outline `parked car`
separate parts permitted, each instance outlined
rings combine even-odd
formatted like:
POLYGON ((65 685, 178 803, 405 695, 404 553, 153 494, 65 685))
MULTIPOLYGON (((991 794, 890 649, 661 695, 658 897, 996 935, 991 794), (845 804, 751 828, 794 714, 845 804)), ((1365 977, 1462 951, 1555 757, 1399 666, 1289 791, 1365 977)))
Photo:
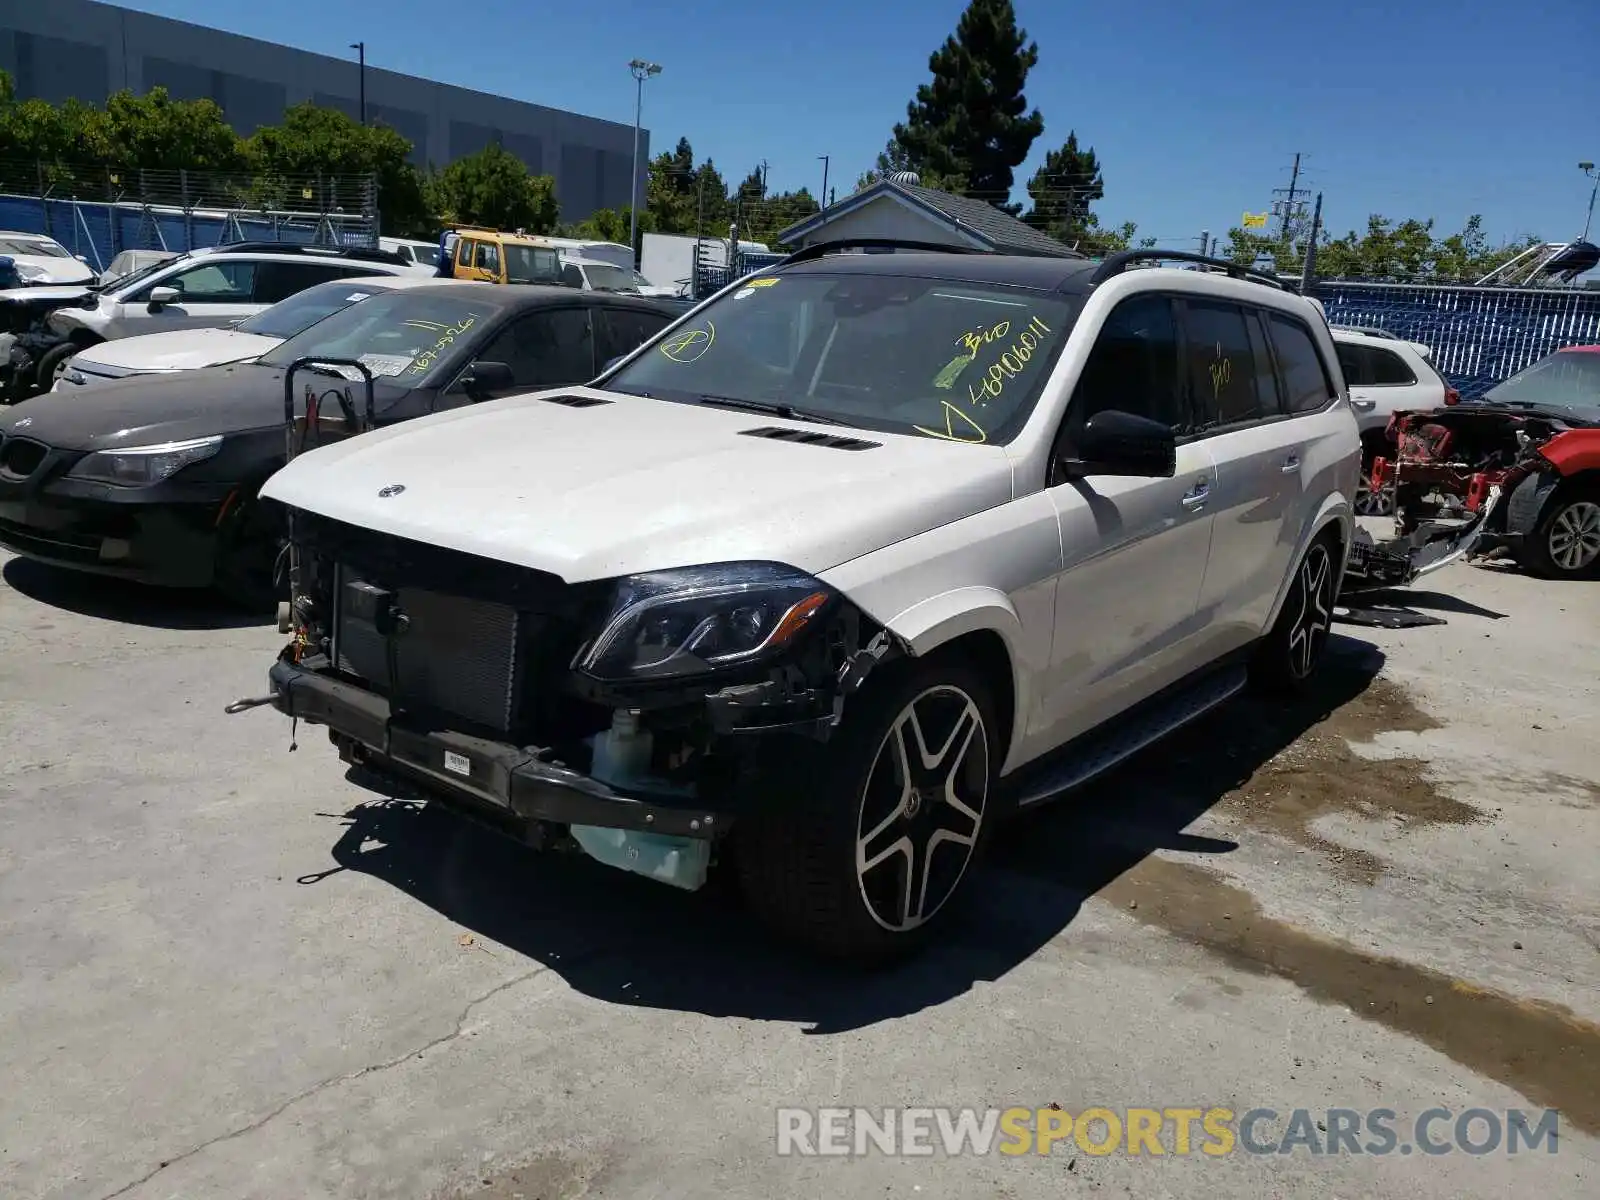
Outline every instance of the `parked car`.
POLYGON ((298 563, 290 615, 295 637, 269 673, 279 711, 328 728, 343 757, 541 844, 568 838, 598 860, 691 890, 703 884, 713 855, 729 853, 752 904, 780 929, 826 951, 875 959, 916 947, 946 914, 994 820, 1088 779, 1254 682, 1290 692, 1307 684, 1323 655, 1352 526, 1361 447, 1329 329, 1316 308, 1268 278, 1205 259, 1203 272, 1147 264, 1196 256, 1139 250, 1090 261, 913 250, 854 254, 851 245, 813 247, 723 290, 585 387, 554 387, 294 457, 261 493, 292 511, 298 563))
POLYGON ((545 244, 538 238, 488 229, 460 227, 454 249, 451 269, 454 278, 504 284, 562 284, 562 271, 559 251, 545 244))
POLYGON ((653 285, 637 270, 617 266, 611 263, 570 257, 562 257, 562 282, 567 286, 588 290, 606 290, 662 298, 678 298, 678 288, 653 285))
POLYGON ((419 240, 381 237, 379 241, 379 248, 397 254, 414 266, 423 270, 431 275, 437 268, 440 252, 439 243, 419 240))
MULTIPOLYGON (((0 417, 0 547, 59 566, 172 586, 214 586, 237 601, 270 612, 281 523, 257 498, 259 485, 285 461, 284 371, 306 355, 362 360, 375 375, 374 408, 382 425, 519 391, 588 380, 597 372, 596 357, 624 353, 667 324, 673 314, 647 300, 558 288, 491 287, 435 280, 422 286, 393 288, 334 313, 251 362, 110 382, 69 398, 51 394, 23 402, 0 417)), ((353 369, 328 368, 300 373, 294 381, 324 394, 344 390, 353 369)), ((352 385, 353 404, 363 404, 362 388, 352 385)))
POLYGON ((94 273, 81 256, 77 256, 53 238, 42 234, 13 231, 0 231, 0 255, 11 256, 23 286, 79 283, 93 280, 94 273))
POLYGON ((46 346, 37 354, 33 377, 37 389, 48 392, 73 356, 91 346, 114 339, 169 330, 227 326, 320 282, 363 275, 408 273, 412 268, 401 257, 382 250, 336 249, 279 242, 230 243, 191 252, 133 273, 101 289, 83 291, 76 300, 54 308, 44 316, 46 346))
POLYGON ((1361 431, 1364 450, 1362 480, 1355 505, 1358 515, 1391 515, 1395 509, 1393 489, 1371 490, 1369 477, 1372 459, 1389 452, 1388 428, 1390 419, 1396 411, 1432 408, 1460 401, 1459 392, 1449 385, 1433 364, 1431 347, 1397 337, 1379 328, 1334 327, 1332 332, 1351 403, 1361 431))
POLYGON ((96 278, 96 285, 102 288, 147 267, 169 261, 179 255, 177 251, 137 249, 124 249, 115 255, 104 271, 96 278))
POLYGON ((1395 413, 1391 421, 1392 449, 1373 463, 1373 478, 1395 495, 1400 533, 1413 536, 1425 523, 1483 516, 1485 524, 1476 552, 1504 551, 1533 573, 1556 579, 1600 578, 1600 346, 1573 346, 1551 353, 1488 391, 1482 398, 1424 411, 1395 413), (1492 488, 1499 488, 1504 500, 1494 513, 1485 512, 1492 488))
POLYGON ((53 393, 78 394, 82 389, 137 375, 167 374, 254 359, 332 314, 380 292, 446 282, 419 273, 355 277, 318 284, 277 303, 231 327, 189 329, 141 335, 98 344, 73 356, 54 384, 53 393))

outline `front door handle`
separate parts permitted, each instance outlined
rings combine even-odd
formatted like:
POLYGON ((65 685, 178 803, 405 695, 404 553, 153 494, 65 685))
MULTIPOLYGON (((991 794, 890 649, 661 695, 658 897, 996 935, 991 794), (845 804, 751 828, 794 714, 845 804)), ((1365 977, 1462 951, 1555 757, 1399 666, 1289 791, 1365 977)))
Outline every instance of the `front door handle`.
POLYGON ((1181 503, 1186 510, 1196 511, 1204 507, 1209 498, 1209 481, 1205 478, 1198 479, 1193 488, 1181 498, 1181 503))
POLYGON ((1372 411, 1375 407, 1375 401, 1370 399, 1358 399, 1352 398, 1351 403, 1353 408, 1360 411, 1372 411))
POLYGON ((1300 468, 1301 461, 1298 455, 1290 455, 1284 462, 1280 469, 1285 474, 1292 474, 1298 472, 1300 468))

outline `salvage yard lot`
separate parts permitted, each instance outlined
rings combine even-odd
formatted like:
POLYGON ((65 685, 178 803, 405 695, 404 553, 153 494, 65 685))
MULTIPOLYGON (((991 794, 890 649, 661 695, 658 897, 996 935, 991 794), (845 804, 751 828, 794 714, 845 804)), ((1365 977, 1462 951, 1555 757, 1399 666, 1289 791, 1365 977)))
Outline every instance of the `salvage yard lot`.
POLYGON ((1451 567, 1410 596, 1448 624, 1395 632, 1342 626, 1317 697, 1290 709, 1237 701, 1101 783, 1001 836, 955 939, 910 966, 861 979, 816 966, 769 942, 724 894, 684 895, 580 860, 533 856, 439 815, 379 799, 349 780, 324 736, 263 711, 225 718, 224 703, 261 692, 281 635, 193 601, 55 573, 0 554, 0 1189, 5 1198, 752 1196, 1364 1195, 1383 1196, 1594 1195, 1600 1182, 1600 587, 1543 583, 1502 568, 1451 567), (1049 1157, 779 1159, 774 1110, 784 1106, 1050 1105, 1395 1110, 1402 1126, 1429 1108, 1562 1108, 1558 1153, 1374 1157, 1089 1155, 1060 1145, 1049 1157))

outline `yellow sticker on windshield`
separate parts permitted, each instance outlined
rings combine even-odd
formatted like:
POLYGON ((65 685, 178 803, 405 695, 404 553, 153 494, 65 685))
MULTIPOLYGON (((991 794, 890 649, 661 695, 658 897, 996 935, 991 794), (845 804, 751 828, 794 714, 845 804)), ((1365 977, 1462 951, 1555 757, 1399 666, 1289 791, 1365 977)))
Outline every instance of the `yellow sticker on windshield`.
POLYGON ((959 355, 950 361, 936 376, 933 381, 933 387, 949 390, 960 375, 975 359, 976 354, 959 355))
POLYGON ((747 281, 746 286, 756 288, 776 286, 780 281, 779 277, 773 276, 754 278, 747 281))

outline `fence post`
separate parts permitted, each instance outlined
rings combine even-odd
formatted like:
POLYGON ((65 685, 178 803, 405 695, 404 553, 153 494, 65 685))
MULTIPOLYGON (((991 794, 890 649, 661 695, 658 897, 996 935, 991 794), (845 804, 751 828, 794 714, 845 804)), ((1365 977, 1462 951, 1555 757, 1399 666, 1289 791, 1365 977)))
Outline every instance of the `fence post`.
POLYGON ((180 169, 180 196, 183 214, 184 234, 184 251, 194 250, 192 220, 192 210, 190 204, 188 184, 188 174, 186 169, 180 169))

